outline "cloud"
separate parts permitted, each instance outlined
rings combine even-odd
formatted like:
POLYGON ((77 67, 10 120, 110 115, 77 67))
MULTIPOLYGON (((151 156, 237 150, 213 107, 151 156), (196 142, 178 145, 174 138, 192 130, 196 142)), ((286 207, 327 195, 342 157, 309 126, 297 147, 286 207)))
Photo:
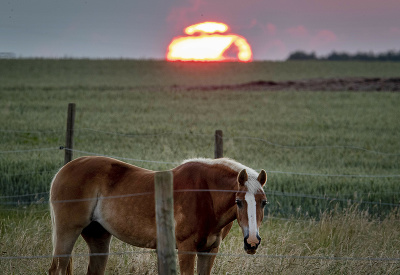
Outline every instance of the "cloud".
POLYGON ((318 33, 311 38, 310 43, 311 48, 317 49, 318 48, 331 45, 338 40, 336 34, 329 30, 319 30, 318 33))
POLYGON ((206 4, 203 0, 191 0, 187 2, 190 2, 189 6, 187 6, 173 7, 167 17, 167 22, 173 22, 176 24, 178 28, 183 28, 184 26, 192 24, 192 22, 191 15, 194 13, 199 11, 200 7, 206 4))
POLYGON ((286 28, 282 28, 277 24, 276 24, 270 22, 262 25, 257 25, 262 28, 263 36, 263 41, 259 40, 257 42, 263 44, 262 48, 260 47, 257 48, 258 52, 254 51, 255 56, 262 56, 262 58, 274 60, 279 59, 285 59, 292 52, 298 50, 322 52, 327 52, 332 50, 339 40, 337 35, 332 30, 326 29, 310 29, 303 25, 297 25, 286 28))
POLYGON ((400 28, 397 27, 393 27, 389 29, 388 34, 396 37, 400 37, 400 28))
POLYGON ((282 37, 283 41, 288 41, 299 48, 303 48, 305 50, 315 50, 324 49, 331 46, 338 41, 338 37, 333 31, 326 29, 318 29, 310 30, 306 28, 306 27, 302 25, 291 27, 285 30, 286 37, 282 37))
POLYGON ((277 32, 277 26, 271 23, 261 23, 256 19, 252 19, 250 23, 247 27, 248 29, 252 29, 257 31, 261 31, 260 30, 265 34, 269 36, 275 36, 277 32))
POLYGON ((267 34, 273 36, 275 36, 277 32, 277 28, 274 24, 270 23, 266 23, 268 24, 264 27, 264 29, 266 33, 267 34))
POLYGON ((252 28, 258 25, 258 23, 256 19, 252 19, 249 26, 247 27, 252 28))
POLYGON ((288 50, 286 45, 282 40, 278 39, 272 39, 266 43, 264 51, 265 51, 265 58, 269 59, 270 60, 280 60, 286 58, 288 54, 288 50))
POLYGON ((286 29, 286 33, 293 37, 300 38, 308 37, 309 36, 309 32, 304 26, 300 25, 298 26, 297 26, 286 29))

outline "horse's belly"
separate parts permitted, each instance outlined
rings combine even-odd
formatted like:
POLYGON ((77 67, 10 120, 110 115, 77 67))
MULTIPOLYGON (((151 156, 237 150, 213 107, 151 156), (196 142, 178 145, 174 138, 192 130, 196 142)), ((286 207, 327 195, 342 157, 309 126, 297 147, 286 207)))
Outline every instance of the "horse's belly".
POLYGON ((124 226, 121 227, 121 226, 113 224, 108 222, 104 222, 103 227, 113 235, 122 241, 134 246, 138 247, 156 249, 156 241, 157 241, 155 237, 140 231, 138 230, 132 230, 132 228, 128 228, 124 226))
POLYGON ((113 207, 113 204, 99 201, 93 216, 95 221, 99 222, 106 230, 119 239, 134 246, 146 248, 156 248, 156 229, 155 218, 151 219, 151 215, 144 215, 144 211, 136 211, 133 209, 124 208, 124 209, 113 207))

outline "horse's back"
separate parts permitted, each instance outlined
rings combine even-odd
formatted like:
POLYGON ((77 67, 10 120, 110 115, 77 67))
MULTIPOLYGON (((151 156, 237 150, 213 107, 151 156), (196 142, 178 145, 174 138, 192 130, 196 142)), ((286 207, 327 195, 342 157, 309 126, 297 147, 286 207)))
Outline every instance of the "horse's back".
POLYGON ((110 158, 90 156, 76 159, 64 165, 55 176, 52 182, 50 192, 50 198, 53 208, 58 206, 70 208, 74 207, 82 211, 84 208, 91 212, 96 205, 99 197, 105 197, 125 194, 133 182, 134 184, 134 180, 139 181, 142 175, 149 174, 150 171, 110 158))
POLYGON ((52 200, 63 199, 60 197, 68 197, 83 198, 100 191, 105 192, 110 192, 123 182, 128 176, 140 177, 140 174, 148 174, 150 171, 110 158, 104 157, 88 156, 90 157, 82 157, 74 160, 65 165, 56 175, 53 180, 51 187, 51 192, 52 200))

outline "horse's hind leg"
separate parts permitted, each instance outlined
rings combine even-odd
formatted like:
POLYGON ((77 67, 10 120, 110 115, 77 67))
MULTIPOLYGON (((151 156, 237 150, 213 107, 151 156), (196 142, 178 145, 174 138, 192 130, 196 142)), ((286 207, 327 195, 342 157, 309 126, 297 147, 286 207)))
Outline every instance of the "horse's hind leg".
POLYGON ((83 230, 81 234, 84 239, 89 247, 90 256, 88 270, 87 274, 104 274, 108 257, 109 247, 112 235, 108 231, 104 229, 104 227, 97 222, 92 222, 83 230), (106 254, 104 255, 91 255, 97 253, 106 254))
POLYGON ((54 248, 52 262, 49 272, 50 275, 55 274, 72 274, 72 265, 70 262, 70 254, 72 253, 73 247, 80 233, 80 230, 76 230, 70 231, 63 230, 63 232, 59 232, 58 233, 56 229, 56 234, 54 237, 54 248))

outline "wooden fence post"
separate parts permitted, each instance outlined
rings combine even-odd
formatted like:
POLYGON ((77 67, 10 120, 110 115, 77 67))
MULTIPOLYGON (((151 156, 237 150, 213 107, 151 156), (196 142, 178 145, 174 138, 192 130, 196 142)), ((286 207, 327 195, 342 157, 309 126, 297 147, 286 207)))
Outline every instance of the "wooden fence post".
POLYGON ((214 155, 215 159, 224 157, 223 156, 223 131, 221 130, 216 130, 215 133, 215 146, 214 155))
POLYGON ((161 275, 169 275, 176 274, 176 256, 175 249, 176 245, 175 236, 174 208, 173 197, 173 175, 172 171, 165 171, 161 172, 156 172, 154 181, 155 185, 155 203, 157 230, 157 245, 158 267, 158 273, 161 275))
POLYGON ((67 126, 66 133, 66 141, 64 151, 65 149, 64 164, 66 164, 72 160, 73 152, 72 153, 73 145, 74 124, 75 116, 75 103, 69 103, 68 106, 67 126))

